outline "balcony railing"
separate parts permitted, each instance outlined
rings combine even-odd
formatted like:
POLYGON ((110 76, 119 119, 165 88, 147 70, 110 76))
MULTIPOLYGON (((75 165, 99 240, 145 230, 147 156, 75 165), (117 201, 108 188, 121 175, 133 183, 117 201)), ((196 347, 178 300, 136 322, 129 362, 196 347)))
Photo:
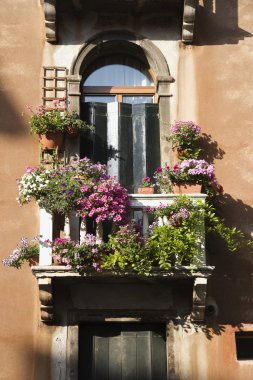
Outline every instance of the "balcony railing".
MULTIPOLYGON (((142 225, 142 234, 147 237, 149 224, 149 217, 148 208, 155 208, 162 204, 165 205, 170 205, 175 199, 178 196, 174 194, 129 194, 131 213, 131 217, 134 219, 138 219, 138 224, 142 225)), ((82 242, 84 239, 87 232, 87 228, 86 221, 84 220, 80 222, 80 219, 76 216, 74 211, 67 216, 65 216, 64 229, 64 236, 82 242)), ((44 209, 40 209, 40 234, 43 241, 47 239, 52 240, 53 238, 53 216, 45 211, 44 209)), ((52 265, 52 253, 51 248, 45 245, 40 247, 40 255, 39 266, 47 266, 52 265)), ((204 219, 203 220, 201 235, 201 240, 199 243, 199 248, 201 252, 201 262, 204 267, 206 265, 205 248, 204 219)), ((96 233, 97 241, 102 241, 103 237, 103 223, 98 223, 96 227, 96 233)), ((189 194, 190 198, 194 201, 200 200, 204 202, 206 197, 205 194, 189 194)), ((157 222, 161 225, 167 223, 166 218, 162 218, 157 222)))

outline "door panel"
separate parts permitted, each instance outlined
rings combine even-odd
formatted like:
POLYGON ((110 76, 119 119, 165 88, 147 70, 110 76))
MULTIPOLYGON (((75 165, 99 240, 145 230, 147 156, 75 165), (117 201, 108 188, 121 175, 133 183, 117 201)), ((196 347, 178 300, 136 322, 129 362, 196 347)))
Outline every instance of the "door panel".
POLYGON ((140 324, 134 323, 130 324, 114 323, 106 323, 102 324, 87 324, 79 326, 79 380, 167 380, 165 325, 155 324, 140 324))

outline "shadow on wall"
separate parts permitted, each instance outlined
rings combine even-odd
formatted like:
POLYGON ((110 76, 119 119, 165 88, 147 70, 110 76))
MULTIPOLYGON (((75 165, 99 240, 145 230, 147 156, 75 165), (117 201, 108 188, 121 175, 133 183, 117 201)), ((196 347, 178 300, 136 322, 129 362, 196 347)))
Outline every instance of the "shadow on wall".
POLYGON ((252 34, 238 27, 238 0, 202 0, 202 5, 197 6, 194 36, 194 45, 200 46, 205 45, 238 44, 240 40, 242 40, 247 37, 252 37, 252 34))
MULTIPOLYGON (((29 128, 27 124, 27 117, 23 116, 22 113, 18 114, 10 99, 8 99, 7 90, 0 84, 0 118, 1 122, 0 127, 0 133, 15 137, 18 135, 25 135, 29 134, 29 128)), ((25 104, 24 106, 24 115, 25 113, 25 104)))
POLYGON ((200 148, 202 153, 203 159, 205 159, 208 163, 213 164, 214 164, 214 160, 217 159, 221 160, 224 156, 225 155, 225 151, 220 148, 217 141, 213 140, 211 135, 210 134, 202 133, 200 143, 200 148))

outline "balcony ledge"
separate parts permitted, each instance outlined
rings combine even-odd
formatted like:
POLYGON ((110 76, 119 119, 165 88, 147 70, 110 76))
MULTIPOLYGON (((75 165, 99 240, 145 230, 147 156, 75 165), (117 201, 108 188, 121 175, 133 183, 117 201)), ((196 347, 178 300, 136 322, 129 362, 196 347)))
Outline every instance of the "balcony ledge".
POLYGON ((69 269, 63 266, 32 266, 31 269, 33 273, 37 279, 48 278, 72 277, 87 278, 96 278, 100 279, 113 278, 124 278, 122 277, 131 278, 147 279, 150 278, 156 279, 185 278, 207 278, 211 276, 214 269, 214 266, 205 266, 194 268, 187 266, 181 266, 175 267, 169 270, 154 269, 147 275, 142 275, 130 270, 123 271, 111 270, 105 270, 101 272, 90 271, 83 274, 80 274, 69 269))
POLYGON ((33 273, 37 279, 39 288, 39 294, 41 305, 41 321, 47 323, 53 323, 54 319, 54 309, 52 283, 53 280, 59 278, 65 279, 78 278, 83 279, 84 281, 89 279, 107 281, 116 281, 120 279, 129 280, 133 279, 145 282, 156 281, 165 281, 169 283, 170 281, 180 279, 191 279, 193 282, 192 305, 191 317, 192 321, 197 322, 204 321, 205 317, 207 286, 207 280, 212 274, 214 267, 212 266, 204 266, 193 269, 194 268, 185 266, 174 268, 170 270, 163 270, 155 269, 148 275, 140 275, 131 271, 118 271, 108 270, 100 273, 94 272, 88 272, 82 275, 81 275, 61 266, 35 266, 31 268, 33 273))

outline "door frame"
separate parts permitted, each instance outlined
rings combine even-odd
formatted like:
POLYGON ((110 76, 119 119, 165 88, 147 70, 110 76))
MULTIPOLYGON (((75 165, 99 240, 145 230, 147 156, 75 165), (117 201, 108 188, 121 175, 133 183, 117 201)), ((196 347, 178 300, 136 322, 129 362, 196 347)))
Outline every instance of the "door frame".
POLYGON ((168 332, 170 328, 170 321, 159 311, 154 312, 142 311, 141 312, 125 311, 125 316, 123 316, 124 312, 117 310, 70 310, 68 314, 67 339, 66 350, 66 380, 78 380, 78 355, 79 325, 82 323, 97 323, 101 322, 108 323, 116 322, 125 323, 155 323, 160 323, 165 325, 166 333, 167 376, 168 380, 168 351, 168 332))

